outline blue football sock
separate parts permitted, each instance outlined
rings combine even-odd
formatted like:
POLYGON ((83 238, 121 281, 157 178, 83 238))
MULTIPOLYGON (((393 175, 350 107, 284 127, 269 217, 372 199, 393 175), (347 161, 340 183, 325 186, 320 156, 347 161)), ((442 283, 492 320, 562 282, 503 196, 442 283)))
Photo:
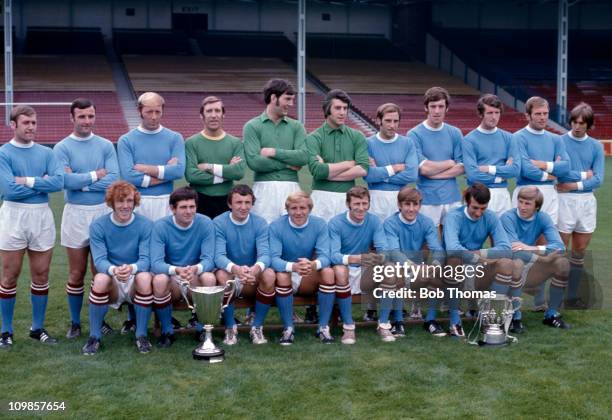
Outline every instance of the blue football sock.
POLYGON ((380 302, 379 317, 378 322, 382 324, 385 324, 389 322, 389 317, 392 309, 393 303, 393 298, 383 297, 385 298, 380 298, 380 302))
MULTIPOLYGON (((451 297, 448 297, 450 325, 461 325, 461 320, 459 314, 459 303, 460 305, 459 299, 455 297, 451 298, 451 297)), ((449 292, 448 288, 446 292, 448 296, 449 296, 449 292)))
POLYGON ((136 332, 135 337, 147 337, 147 331, 149 320, 151 315, 152 309, 151 305, 144 306, 138 304, 134 305, 136 319, 136 332))
POLYGON ((68 294, 67 297, 69 310, 72 323, 81 325, 81 311, 84 297, 83 294, 76 295, 68 294))
MULTIPOLYGON (((513 300, 512 302, 513 308, 515 311, 513 315, 513 319, 520 320, 522 319, 522 313, 520 309, 516 309, 520 307, 520 301, 518 300, 513 300)), ((510 296, 514 298, 516 297, 520 297, 522 294, 522 288, 518 287, 519 288, 511 288, 510 291, 510 296)))
POLYGON ((570 263, 570 267, 568 283, 567 292, 567 299, 576 299, 578 296, 578 290, 583 272, 584 270, 583 259, 580 259, 581 263, 579 264, 570 263))
POLYGON ((404 317, 403 313, 404 305, 404 299, 400 298, 395 298, 393 302, 393 321, 396 322, 402 322, 404 317))
POLYGON ((7 332, 11 334, 13 333, 13 320, 14 310, 16 298, 14 294, 11 298, 0 298, 0 309, 2 317, 2 326, 1 333, 7 332))
POLYGON ((335 300, 335 288, 336 287, 332 286, 324 292, 320 289, 317 296, 318 300, 319 312, 319 326, 324 327, 329 325, 330 320, 335 300))
POLYGON ((258 300, 256 300, 255 305, 255 318, 252 326, 259 327, 263 326, 266 317, 271 305, 261 302, 258 300))
POLYGON ((173 328, 171 320, 172 316, 172 305, 171 303, 162 307, 158 307, 155 311, 159 320, 161 326, 161 330, 162 334, 173 334, 173 328))
POLYGON ((343 324, 349 325, 353 325, 354 323, 352 316, 352 296, 341 298, 336 297, 336 301, 340 312, 343 324))
POLYGON ((90 302, 89 307, 90 332, 90 336, 100 339, 102 335, 101 330, 102 325, 105 316, 108 311, 108 304, 101 304, 103 305, 94 304, 90 302))
POLYGON ((510 287, 508 284, 502 283, 494 280, 491 285, 491 291, 495 291, 497 295, 504 295, 508 296, 510 287))
POLYGON ((549 307, 545 314, 545 317, 551 317, 559 315, 558 311, 560 307, 563 297, 565 291, 565 287, 561 287, 551 284, 549 290, 549 307))
POLYGON ((428 322, 435 320, 437 315, 437 309, 439 302, 440 301, 436 298, 429 298, 428 301, 428 308, 426 316, 425 321, 428 322))
POLYGON ((277 289, 276 299, 276 303, 279 309, 280 316, 283 324, 284 328, 293 327, 293 293, 285 294, 279 294, 277 289))
POLYGON ((36 330, 44 328, 44 323, 46 310, 48 299, 48 294, 37 294, 31 293, 32 315, 32 330, 36 330))
POLYGON ((235 315, 234 305, 235 304, 231 303, 223 310, 223 318, 226 330, 227 329, 232 329, 235 324, 235 318, 234 313, 235 315))
POLYGON ((128 302, 127 308, 128 306, 127 320, 130 321, 135 321, 136 319, 135 309, 133 304, 129 303, 128 302))
POLYGON ((534 296, 534 306, 541 306, 545 304, 546 303, 545 294, 546 287, 545 286, 546 282, 543 282, 539 287, 535 295, 534 296))

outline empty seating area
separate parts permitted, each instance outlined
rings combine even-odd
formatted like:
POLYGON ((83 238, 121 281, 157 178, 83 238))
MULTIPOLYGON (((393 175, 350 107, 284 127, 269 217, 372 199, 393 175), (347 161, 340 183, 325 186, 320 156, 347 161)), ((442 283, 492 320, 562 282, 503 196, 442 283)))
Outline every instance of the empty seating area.
MULTIPOLYGON (((25 91, 17 92, 14 96, 14 101, 22 103, 61 102, 69 103, 78 97, 86 97, 92 99, 96 106, 96 122, 95 133, 114 142, 123 134, 129 130, 117 98, 114 92, 94 92, 88 91, 53 92, 25 91)), ((69 117, 69 105, 33 105, 37 111, 37 142, 53 144, 58 142, 72 132, 73 127, 69 117)), ((2 123, 0 130, 0 142, 4 143, 12 138, 12 131, 2 123)), ((0 117, 4 122, 5 110, 3 106, 0 110, 0 117)))
POLYGON ((179 31, 161 30, 115 29, 113 32, 115 51, 119 54, 134 54, 157 55, 161 54, 168 55, 190 55, 191 51, 186 33, 179 31))
POLYGON ((408 56, 392 44, 391 41, 382 35, 358 34, 340 34, 318 33, 308 33, 306 39, 306 52, 309 57, 336 59, 356 59, 379 60, 396 60, 403 61, 410 60, 408 56))
POLYGON ((29 27, 26 35, 25 48, 26 54, 104 54, 105 49, 102 34, 99 28, 63 28, 41 27, 29 27))
POLYGON ((196 37, 198 43, 203 54, 209 56, 268 57, 276 57, 285 60, 291 60, 295 59, 296 53, 296 47, 286 38, 282 32, 262 32, 240 31, 209 31, 200 33, 196 37))

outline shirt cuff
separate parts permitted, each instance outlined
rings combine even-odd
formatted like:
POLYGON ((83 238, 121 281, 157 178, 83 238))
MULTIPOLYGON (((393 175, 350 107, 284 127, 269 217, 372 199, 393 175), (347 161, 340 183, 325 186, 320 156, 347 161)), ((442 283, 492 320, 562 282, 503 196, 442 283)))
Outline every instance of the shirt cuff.
POLYGON ((231 273, 231 270, 235 264, 232 262, 230 262, 226 265, 225 270, 229 273, 231 273))
POLYGON ((316 269, 319 270, 321 269, 322 265, 321 261, 318 259, 316 260, 315 261, 316 269))
POLYGON ((171 265, 170 265, 168 270, 168 274, 171 275, 176 275, 176 268, 178 267, 171 265))
POLYGON ((495 183, 502 183, 504 179, 501 177, 495 177, 494 182, 495 183))
POLYGON ((385 167, 387 171, 389 177, 393 176, 395 173, 395 172, 392 165, 388 165, 385 167))
POLYGON ((204 272, 204 268, 202 264, 197 264, 196 266, 197 268, 197 272, 195 273, 199 275, 202 274, 204 272))
POLYGON ((578 182, 577 183, 577 189, 581 191, 584 189, 584 186, 582 181, 578 182))
POLYGON ((218 177, 223 178, 223 166, 219 164, 213 164, 213 174, 218 177))
POLYGON ((165 173, 165 168, 163 165, 159 165, 157 166, 158 170, 158 173, 157 178, 161 180, 164 179, 165 173))
POLYGON ((342 264, 344 265, 348 265, 349 263, 349 255, 343 255, 342 258, 342 264))
POLYGON ((488 254, 488 250, 486 249, 481 249, 479 252, 481 257, 483 258, 487 258, 488 254))
POLYGON ((215 175, 213 179, 213 184, 220 184, 224 182, 224 178, 219 177, 215 175))
POLYGON ((98 180, 97 172, 95 171, 90 171, 89 173, 91 178, 91 182, 94 183, 98 180))
POLYGON ((108 273, 110 276, 114 276, 115 269, 116 267, 115 265, 111 265, 108 269, 108 273))
POLYGON ((25 185, 30 188, 33 188, 35 183, 35 177, 26 177, 25 183, 26 183, 25 185))
POLYGON ((548 179, 548 174, 547 172, 543 172, 542 174, 541 181, 547 181, 548 179))
POLYGON ((553 172, 554 168, 554 162, 546 162, 546 172, 551 173, 553 172))
POLYGON ((81 189, 83 192, 89 192, 90 190, 88 186, 86 186, 81 189))
POLYGON ((586 180, 587 178, 587 172, 584 171, 580 172, 581 181, 582 180, 586 180))
POLYGON ((132 274, 136 274, 138 272, 138 268, 137 264, 133 263, 135 264, 131 264, 132 270, 132 274))
POLYGON ((425 158, 424 160, 419 163, 418 167, 420 168, 425 164, 426 160, 425 158))
POLYGON ((488 173, 491 175, 495 176, 496 174, 496 166, 492 165, 489 165, 488 168, 488 173))
POLYGON ((285 271, 288 272, 292 272, 292 269, 293 263, 289 262, 287 263, 286 264, 285 271))
POLYGON ((141 186, 143 188, 148 188, 150 184, 151 180, 151 178, 150 176, 145 174, 143 178, 143 180, 141 186))
POLYGON ((546 251, 546 246, 544 245, 538 245, 537 247, 538 251, 546 251))
POLYGON ((260 261, 259 261, 254 265, 258 265, 260 268, 262 272, 266 269, 266 267, 264 263, 260 261))

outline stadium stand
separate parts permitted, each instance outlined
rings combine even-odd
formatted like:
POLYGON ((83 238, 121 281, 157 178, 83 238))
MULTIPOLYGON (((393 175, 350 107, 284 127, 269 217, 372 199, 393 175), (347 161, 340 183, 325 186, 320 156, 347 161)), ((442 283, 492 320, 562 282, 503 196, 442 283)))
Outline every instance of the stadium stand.
POLYGON ((29 27, 26 35, 25 48, 25 54, 83 54, 87 55, 98 54, 104 54, 104 43, 102 34, 99 28, 65 28, 43 27, 29 27))
POLYGON ((192 53, 188 42, 188 38, 185 33, 180 31, 158 30, 116 29, 113 32, 114 45, 118 54, 136 54, 157 55, 161 54, 168 55, 189 55, 192 53))
POLYGON ((409 59, 407 55, 397 48, 386 38, 382 35, 365 34, 317 33, 313 33, 309 32, 306 41, 306 52, 309 57, 336 59, 357 59, 380 60, 394 60, 405 61, 409 59))
POLYGON ((211 56, 266 57, 275 57, 290 61, 296 58, 296 47, 286 38, 282 32, 263 32, 241 31, 208 31, 198 34, 196 37, 201 50, 204 55, 211 56))

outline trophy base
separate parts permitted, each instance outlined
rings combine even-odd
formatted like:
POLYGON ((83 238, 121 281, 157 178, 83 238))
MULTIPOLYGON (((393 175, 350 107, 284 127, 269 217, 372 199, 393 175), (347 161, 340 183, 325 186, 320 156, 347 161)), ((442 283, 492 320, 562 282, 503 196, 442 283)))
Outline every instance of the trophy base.
POLYGON ((207 362, 211 364, 216 363, 223 362, 225 358, 224 356, 225 350, 221 349, 217 352, 209 354, 198 352, 198 349, 194 349, 192 353, 193 358, 200 361, 207 362))
POLYGON ((494 347, 502 347, 507 346, 511 343, 508 341, 497 343, 492 343, 486 342, 482 340, 479 340, 478 343, 479 346, 494 347))

